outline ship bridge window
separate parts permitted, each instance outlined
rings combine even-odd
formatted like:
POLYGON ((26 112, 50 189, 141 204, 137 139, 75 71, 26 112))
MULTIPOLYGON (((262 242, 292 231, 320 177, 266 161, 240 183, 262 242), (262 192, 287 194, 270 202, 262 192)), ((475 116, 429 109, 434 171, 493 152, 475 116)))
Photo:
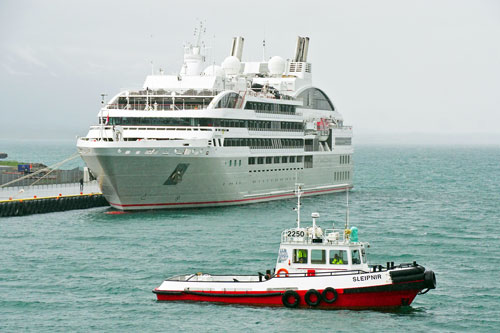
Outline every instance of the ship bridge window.
POLYGON ((330 264, 348 264, 347 255, 347 251, 345 250, 330 250, 330 264))
POLYGON ((319 89, 315 88, 309 88, 300 93, 297 98, 303 100, 303 107, 311 109, 324 110, 335 111, 334 107, 327 95, 319 89))
POLYGON ((335 145, 351 145, 352 143, 352 138, 350 137, 336 137, 335 140, 335 145))
POLYGON ((352 250, 352 263, 355 264, 361 264, 360 254, 359 250, 352 250))
POLYGON ((236 107, 241 99, 240 95, 236 93, 232 92, 225 94, 219 101, 215 107, 216 108, 236 108, 236 107))
POLYGON ((306 249, 294 249, 293 252, 293 263, 307 263, 308 261, 308 250, 306 249))
POLYGON ((326 251, 324 250, 315 249, 311 250, 311 264, 326 264, 326 251))

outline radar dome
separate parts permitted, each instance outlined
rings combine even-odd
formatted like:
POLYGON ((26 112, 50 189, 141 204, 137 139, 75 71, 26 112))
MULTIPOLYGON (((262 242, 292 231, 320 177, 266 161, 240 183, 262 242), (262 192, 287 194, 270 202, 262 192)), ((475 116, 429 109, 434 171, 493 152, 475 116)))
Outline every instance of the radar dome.
POLYGON ((282 75, 285 70, 285 66, 286 64, 284 59, 278 56, 274 56, 269 60, 268 65, 269 70, 272 76, 273 75, 282 75))
POLYGON ((233 75, 238 74, 240 70, 240 61, 237 57, 233 56, 226 57, 222 64, 222 68, 225 72, 226 74, 233 75))
POLYGON ((219 77, 224 76, 224 71, 221 66, 215 65, 209 65, 203 72, 203 74, 206 76, 215 76, 219 77))

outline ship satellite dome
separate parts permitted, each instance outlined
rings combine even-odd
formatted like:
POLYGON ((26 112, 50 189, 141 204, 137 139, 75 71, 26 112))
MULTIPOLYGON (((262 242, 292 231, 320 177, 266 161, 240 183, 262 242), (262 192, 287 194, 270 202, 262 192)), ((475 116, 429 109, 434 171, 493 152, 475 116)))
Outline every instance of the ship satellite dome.
POLYGON ((224 76, 224 71, 221 66, 215 65, 209 65, 203 72, 203 74, 206 76, 214 76, 219 77, 224 76))
POLYGON ((268 67, 271 74, 272 75, 282 75, 285 70, 285 66, 286 64, 284 59, 278 56, 273 56, 268 62, 268 67))
POLYGON ((241 64, 239 59, 237 57, 233 56, 228 56, 230 57, 225 58, 222 64, 222 68, 225 72, 225 73, 230 75, 234 75, 239 73, 241 64))

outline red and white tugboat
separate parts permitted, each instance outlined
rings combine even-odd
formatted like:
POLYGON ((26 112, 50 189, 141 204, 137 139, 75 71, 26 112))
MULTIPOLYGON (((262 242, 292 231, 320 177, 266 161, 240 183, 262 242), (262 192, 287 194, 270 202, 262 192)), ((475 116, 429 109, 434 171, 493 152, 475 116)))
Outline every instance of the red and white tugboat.
POLYGON ((349 212, 347 207, 345 229, 323 229, 316 225, 317 213, 312 213, 312 227, 300 227, 300 204, 301 190, 300 185, 297 190, 298 203, 297 208, 297 227, 282 231, 281 242, 274 274, 269 269, 266 274, 250 275, 214 275, 198 273, 171 277, 166 280, 157 288, 153 290, 159 301, 194 301, 273 306, 335 308, 392 308, 410 305, 416 296, 436 287, 436 280, 434 272, 426 269, 415 262, 396 266, 393 262, 388 262, 385 267, 381 265, 369 265, 366 258, 368 243, 358 241, 358 231, 356 227, 348 228, 349 212))

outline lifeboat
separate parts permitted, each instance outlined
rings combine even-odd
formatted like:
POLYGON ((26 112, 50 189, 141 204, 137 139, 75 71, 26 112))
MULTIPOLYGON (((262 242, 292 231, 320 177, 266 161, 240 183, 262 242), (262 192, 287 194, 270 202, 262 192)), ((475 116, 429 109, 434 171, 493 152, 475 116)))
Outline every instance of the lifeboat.
POLYGON ((292 308, 355 309, 378 308, 394 308, 410 305, 418 294, 424 294, 437 287, 435 273, 414 262, 398 264, 389 261, 384 265, 369 265, 367 259, 367 250, 370 244, 358 241, 358 229, 354 227, 349 228, 348 203, 345 226, 341 229, 323 229, 317 225, 318 213, 312 213, 312 226, 302 227, 300 223, 300 210, 301 186, 297 187, 296 193, 298 198, 297 211, 297 227, 283 230, 275 269, 253 275, 217 275, 198 273, 170 277, 154 290, 158 301, 194 301, 252 305, 257 306, 282 306, 292 308))

